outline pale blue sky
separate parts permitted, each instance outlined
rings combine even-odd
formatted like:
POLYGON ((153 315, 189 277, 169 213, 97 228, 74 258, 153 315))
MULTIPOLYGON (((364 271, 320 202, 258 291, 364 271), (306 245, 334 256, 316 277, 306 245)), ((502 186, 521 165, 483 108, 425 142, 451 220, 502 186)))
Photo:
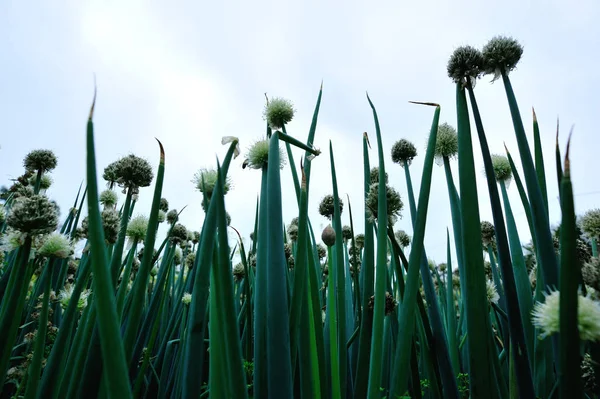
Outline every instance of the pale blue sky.
MULTIPOLYGON (((157 165, 158 149, 153 137, 159 138, 166 148, 166 181, 163 194, 177 210, 188 205, 181 219, 188 228, 199 231, 202 222, 201 197, 190 181, 199 167, 215 165, 215 157, 225 155, 219 139, 226 135, 239 136, 243 151, 266 131, 262 115, 265 94, 291 99, 299 112, 287 131, 304 142, 321 80, 325 85, 315 145, 325 152, 314 161, 309 210, 317 236, 327 221, 316 212, 321 196, 331 192, 328 145, 333 142, 340 193, 351 195, 355 228, 362 231, 362 132, 367 131, 375 144, 373 118, 364 93, 368 91, 379 112, 391 184, 400 192, 407 206, 403 218, 394 226, 411 232, 403 170, 390 162, 390 148, 400 137, 413 141, 421 153, 411 168, 415 185, 419 185, 425 145, 434 109, 408 104, 409 100, 441 103, 441 120, 456 126, 454 86, 446 74, 446 61, 456 46, 468 44, 480 47, 496 34, 512 35, 524 45, 524 57, 511 76, 528 134, 531 139, 531 106, 535 107, 540 124, 548 180, 552 223, 559 221, 553 143, 557 116, 561 122, 560 142, 563 153, 569 128, 575 124, 572 147, 572 172, 578 214, 600 203, 600 185, 597 175, 597 124, 599 77, 600 4, 594 1, 503 1, 483 6, 480 2, 413 2, 404 6, 393 2, 286 2, 98 1, 22 2, 10 1, 0 4, 0 185, 21 174, 22 157, 35 147, 53 149, 60 160, 49 195, 60 203, 64 217, 84 176, 85 124, 92 95, 94 73, 98 83, 98 99, 95 117, 98 169, 131 152, 157 165)), ((518 153, 503 87, 486 77, 478 82, 476 92, 491 150, 502 154, 504 142, 518 160, 518 153)), ((235 226, 247 237, 253 227, 255 206, 260 184, 260 172, 241 169, 242 155, 234 162, 231 173, 234 187, 225 200, 235 226)), ((445 228, 451 224, 447 191, 442 168, 435 167, 426 236, 427 255, 439 262, 445 260, 445 228)), ((298 215, 288 166, 283 172, 284 221, 298 215)), ((523 241, 529 240, 526 223, 515 185, 509 190, 523 241)), ((478 175, 482 219, 491 219, 485 177, 478 175)), ((152 187, 141 190, 137 212, 149 212, 152 187)), ((371 150, 372 163, 376 164, 376 150, 371 150)), ((483 170, 478 149, 477 168, 483 170)))

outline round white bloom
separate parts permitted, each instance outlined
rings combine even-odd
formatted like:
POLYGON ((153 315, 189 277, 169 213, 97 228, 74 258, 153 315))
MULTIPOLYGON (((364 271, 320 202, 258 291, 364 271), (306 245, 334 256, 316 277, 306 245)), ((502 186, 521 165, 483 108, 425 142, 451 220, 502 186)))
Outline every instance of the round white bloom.
POLYGON ((497 291, 496 286, 492 281, 488 280, 486 284, 486 290, 488 301, 491 303, 497 304, 499 299, 499 295, 497 291))
POLYGON ((182 303, 185 305, 189 305, 191 303, 192 295, 189 293, 184 293, 184 294, 182 298, 182 303))
POLYGON ((44 237, 42 244, 39 250, 38 249, 38 254, 45 257, 54 257, 63 259, 68 257, 74 252, 72 243, 70 239, 64 235, 57 232, 54 232, 44 237))

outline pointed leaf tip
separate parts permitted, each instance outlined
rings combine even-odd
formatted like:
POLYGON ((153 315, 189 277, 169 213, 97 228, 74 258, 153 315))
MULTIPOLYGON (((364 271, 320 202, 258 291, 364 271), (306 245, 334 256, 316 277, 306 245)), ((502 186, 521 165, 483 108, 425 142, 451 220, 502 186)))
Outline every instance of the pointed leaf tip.
POLYGON ((440 105, 436 103, 430 102, 425 102, 409 101, 409 103, 421 105, 432 106, 436 107, 440 107, 440 105))
POLYGON ((165 160, 165 155, 164 148, 161 142, 158 138, 155 137, 155 139, 158 143, 160 148, 160 161, 163 165, 165 160))
POLYGON ((574 126, 573 126, 570 131, 567 143, 564 165, 564 176, 569 178, 570 174, 570 156, 569 158, 571 140, 573 132, 574 126))
POLYGON ((89 120, 90 122, 93 118, 93 114, 94 114, 96 100, 97 94, 97 88, 95 80, 95 75, 94 78, 94 92, 92 104, 90 110, 89 116, 89 120))
POLYGON ((363 136, 365 139, 370 150, 371 148, 367 132, 365 132, 364 131, 363 136))
POLYGON ((557 120, 556 135, 556 145, 558 146, 559 129, 559 119, 557 116, 557 120))
POLYGON ((532 107, 533 120, 535 124, 536 122, 537 124, 537 118, 536 113, 534 107, 532 107))

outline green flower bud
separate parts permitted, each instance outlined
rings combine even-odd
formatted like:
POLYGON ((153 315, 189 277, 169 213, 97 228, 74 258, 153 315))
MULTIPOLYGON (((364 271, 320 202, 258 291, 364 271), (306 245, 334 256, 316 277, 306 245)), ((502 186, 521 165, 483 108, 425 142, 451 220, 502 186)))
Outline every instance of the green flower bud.
MULTIPOLYGON (((333 218, 335 209, 334 204, 334 195, 325 195, 321 201, 319 207, 319 213, 323 216, 330 220, 333 218)), ((339 198, 340 215, 343 211, 344 204, 341 198, 339 198)))
POLYGON ((500 36, 496 36, 489 41, 482 49, 482 55, 484 60, 485 72, 489 74, 498 74, 498 72, 504 72, 508 73, 514 69, 518 63, 523 53, 523 48, 514 38, 500 36))
POLYGON ((130 220, 127 227, 126 234, 133 242, 140 242, 144 240, 147 232, 148 226, 148 218, 142 215, 138 215, 130 220))
POLYGON ((35 172, 40 171, 45 172, 53 170, 57 165, 57 159, 53 152, 49 150, 33 150, 24 158, 23 163, 25 170, 31 172, 35 172))
POLYGON ((116 207, 114 206, 117 204, 118 198, 117 193, 112 190, 108 189, 103 191, 100 195, 99 200, 102 205, 106 208, 116 207))
POLYGON ((412 161, 417 155, 417 151, 415 146, 409 141, 405 139, 401 139, 395 143, 392 147, 391 152, 392 161, 403 166, 406 161, 410 165, 412 161))
POLYGON ((182 303, 187 306, 189 306, 191 302, 192 298, 192 294, 190 293, 184 293, 184 294, 182 297, 182 303))
POLYGON ((154 277, 158 274, 158 266, 155 266, 151 269, 150 274, 153 278, 154 277))
POLYGON ((264 116, 268 123, 271 128, 275 129, 279 129, 292 120, 294 116, 295 110, 292 103, 288 100, 281 98, 273 98, 266 106, 264 112, 264 116))
POLYGON ((58 214, 56 206, 46 197, 39 195, 34 195, 28 198, 22 197, 16 200, 7 219, 8 226, 21 232, 34 235, 39 234, 46 234, 55 230, 58 225, 58 214))
MULTIPOLYGON (((247 162, 248 167, 255 169, 261 169, 268 164, 269 146, 269 140, 266 139, 257 141, 250 147, 248 151, 247 162)), ((280 146, 280 164, 279 166, 282 170, 286 162, 285 154, 280 146)))
POLYGON ((468 81, 472 81, 480 76, 483 71, 485 63, 484 58, 481 51, 470 46, 463 46, 456 49, 448 61, 447 68, 448 76, 456 83, 465 83, 468 81))
POLYGON ((510 181, 512 177, 512 170, 508 158, 502 155, 492 155, 492 164, 494 171, 495 176, 498 182, 510 181))
MULTIPOLYGON (((379 168, 377 167, 373 167, 370 172, 370 180, 371 184, 380 182, 379 181, 379 168)), ((387 185, 388 181, 388 175, 386 171, 385 176, 385 182, 387 185)))
POLYGON ((57 232, 55 232, 48 235, 43 238, 42 244, 38 251, 38 255, 45 257, 52 257, 57 258, 64 259, 70 256, 74 251, 72 244, 69 238, 64 235, 57 232))

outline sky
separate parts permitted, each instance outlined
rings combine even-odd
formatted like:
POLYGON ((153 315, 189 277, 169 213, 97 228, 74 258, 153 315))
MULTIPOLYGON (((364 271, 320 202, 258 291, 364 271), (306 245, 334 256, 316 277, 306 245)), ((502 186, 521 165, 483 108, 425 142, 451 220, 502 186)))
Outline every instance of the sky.
MULTIPOLYGON (((10 0, 0 3, 0 186, 22 174, 22 158, 31 150, 42 148, 56 152, 58 163, 48 195, 61 205, 63 220, 85 178, 85 127, 96 79, 98 94, 94 119, 97 166, 100 171, 111 162, 131 153, 147 159, 156 171, 160 155, 155 137, 162 141, 167 155, 163 195, 176 210, 186 207, 180 219, 190 230, 200 230, 204 216, 200 203, 202 197, 190 180, 201 167, 214 167, 228 149, 220 143, 223 136, 238 136, 242 152, 229 171, 234 186, 226 197, 226 207, 248 246, 260 187, 260 171, 241 168, 247 147, 265 135, 265 95, 290 99, 297 111, 287 133, 305 142, 321 82, 324 90, 314 145, 323 153, 313 161, 308 213, 318 238, 328 221, 316 212, 322 196, 332 193, 329 146, 331 141, 340 195, 350 197, 356 233, 364 229, 362 134, 368 132, 372 145, 376 143, 373 116, 366 97, 367 91, 378 112, 390 184, 401 194, 406 209, 394 228, 412 233, 403 168, 391 162, 390 147, 402 137, 413 142, 420 152, 410 168, 416 192, 419 188, 427 138, 434 109, 412 104, 408 101, 426 101, 441 104, 441 121, 456 126, 455 86, 447 76, 446 63, 456 47, 468 44, 480 48, 495 35, 513 36, 525 47, 522 61, 510 75, 531 146, 532 142, 532 106, 538 115, 546 168, 552 225, 560 221, 554 154, 557 118, 560 122, 559 144, 563 153, 572 127, 571 164, 577 214, 599 206, 600 190, 596 153, 598 134, 595 119, 599 108, 600 4, 594 0, 564 1, 506 1, 485 7, 474 1, 392 2, 321 1, 317 2, 96 1, 21 2, 10 0)), ((514 130, 502 84, 485 77, 478 81, 475 90, 491 152, 502 154, 506 143, 521 171, 514 130)), ((446 259, 446 228, 451 228, 450 209, 443 168, 434 165, 425 240, 428 257, 440 263, 446 259)), ((481 220, 492 219, 479 143, 473 130, 481 220)), ((283 217, 286 224, 298 213, 289 162, 282 172, 283 217)), ((515 184, 508 190, 522 243, 531 238, 515 184)), ((135 213, 149 214, 154 184, 141 190, 135 213)), ((378 164, 375 146, 369 154, 372 166, 378 164)), ((296 169, 303 151, 293 150, 296 169)), ((350 223, 345 209, 341 222, 350 223)), ((457 161, 452 162, 457 183, 457 161)))

